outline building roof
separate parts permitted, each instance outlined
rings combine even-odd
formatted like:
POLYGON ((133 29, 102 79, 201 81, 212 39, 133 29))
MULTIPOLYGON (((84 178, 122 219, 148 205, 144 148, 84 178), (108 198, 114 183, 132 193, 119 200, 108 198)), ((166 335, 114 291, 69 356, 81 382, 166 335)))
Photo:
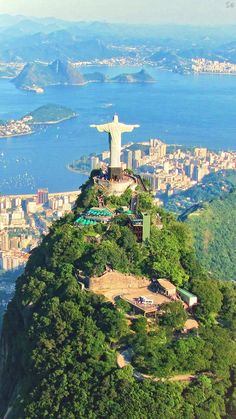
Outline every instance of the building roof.
POLYGON ((88 215, 97 216, 106 217, 108 216, 110 217, 114 214, 111 211, 106 208, 100 209, 102 208, 93 208, 89 209, 86 213, 88 215))
POLYGON ((159 279, 157 280, 161 287, 166 288, 164 289, 171 290, 176 289, 175 285, 171 283, 171 282, 166 279, 159 279))
POLYGON ((97 223, 97 222, 92 220, 88 220, 82 216, 81 216, 74 222, 80 225, 96 225, 97 223))
POLYGON ((196 295, 195 295, 184 289, 178 287, 177 289, 180 294, 184 295, 189 298, 197 298, 196 295))
POLYGON ((188 330, 197 329, 199 328, 199 325, 197 321, 193 319, 188 319, 185 323, 184 328, 188 330))

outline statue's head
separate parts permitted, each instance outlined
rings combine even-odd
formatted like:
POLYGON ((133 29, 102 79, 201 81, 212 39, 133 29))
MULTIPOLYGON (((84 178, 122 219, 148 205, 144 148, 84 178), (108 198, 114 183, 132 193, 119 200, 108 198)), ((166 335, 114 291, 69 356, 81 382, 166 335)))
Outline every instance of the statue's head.
POLYGON ((116 113, 113 118, 113 122, 118 123, 119 121, 118 115, 116 113))

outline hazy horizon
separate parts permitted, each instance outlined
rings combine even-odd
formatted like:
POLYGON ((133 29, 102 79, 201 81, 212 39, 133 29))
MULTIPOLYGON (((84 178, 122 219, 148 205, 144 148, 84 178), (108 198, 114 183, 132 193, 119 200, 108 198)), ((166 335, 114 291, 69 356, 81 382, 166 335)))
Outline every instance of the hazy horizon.
POLYGON ((69 19, 56 17, 51 15, 43 16, 27 15, 23 14, 5 13, 0 13, 0 17, 5 16, 24 18, 31 20, 47 20, 54 19, 62 22, 75 23, 75 24, 80 23, 99 23, 119 25, 136 26, 160 26, 166 27, 164 26, 189 27, 194 27, 198 28, 205 27, 213 28, 216 27, 235 26, 234 22, 224 23, 220 22, 216 23, 201 23, 167 22, 156 23, 150 22, 131 22, 108 20, 95 19, 91 20, 81 19, 69 19))
POLYGON ((114 23, 153 24, 168 24, 206 26, 226 25, 235 24, 236 18, 236 4, 234 0, 230 1, 220 0, 198 0, 197 5, 195 0, 173 0, 168 3, 164 0, 146 0, 145 4, 142 0, 129 0, 129 2, 122 0, 117 1, 111 0, 97 0, 96 3, 89 0, 67 0, 66 7, 64 1, 51 0, 50 3, 46 0, 14 0, 6 3, 4 0, 0 0, 0 14, 21 15, 27 17, 50 18, 54 17, 59 19, 71 21, 102 21, 114 23))

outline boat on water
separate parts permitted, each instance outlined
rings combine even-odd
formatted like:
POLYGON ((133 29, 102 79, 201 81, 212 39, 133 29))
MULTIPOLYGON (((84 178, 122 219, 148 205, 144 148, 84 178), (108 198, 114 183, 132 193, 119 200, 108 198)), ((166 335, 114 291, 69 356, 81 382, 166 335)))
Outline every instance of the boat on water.
POLYGON ((106 103, 101 106, 106 109, 107 108, 109 108, 113 106, 113 103, 106 103))

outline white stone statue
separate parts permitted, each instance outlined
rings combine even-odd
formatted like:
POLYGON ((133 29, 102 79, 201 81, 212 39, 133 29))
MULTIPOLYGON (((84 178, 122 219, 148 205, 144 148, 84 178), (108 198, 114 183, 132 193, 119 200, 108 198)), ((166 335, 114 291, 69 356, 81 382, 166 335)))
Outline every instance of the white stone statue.
POLYGON ((113 122, 102 125, 90 125, 91 128, 95 128, 100 132, 105 132, 109 134, 110 159, 110 167, 111 169, 118 168, 116 169, 121 168, 121 163, 120 159, 121 155, 121 137, 122 133, 128 132, 132 132, 134 129, 139 127, 139 125, 127 125, 119 122, 119 120, 118 115, 114 115, 113 122))

